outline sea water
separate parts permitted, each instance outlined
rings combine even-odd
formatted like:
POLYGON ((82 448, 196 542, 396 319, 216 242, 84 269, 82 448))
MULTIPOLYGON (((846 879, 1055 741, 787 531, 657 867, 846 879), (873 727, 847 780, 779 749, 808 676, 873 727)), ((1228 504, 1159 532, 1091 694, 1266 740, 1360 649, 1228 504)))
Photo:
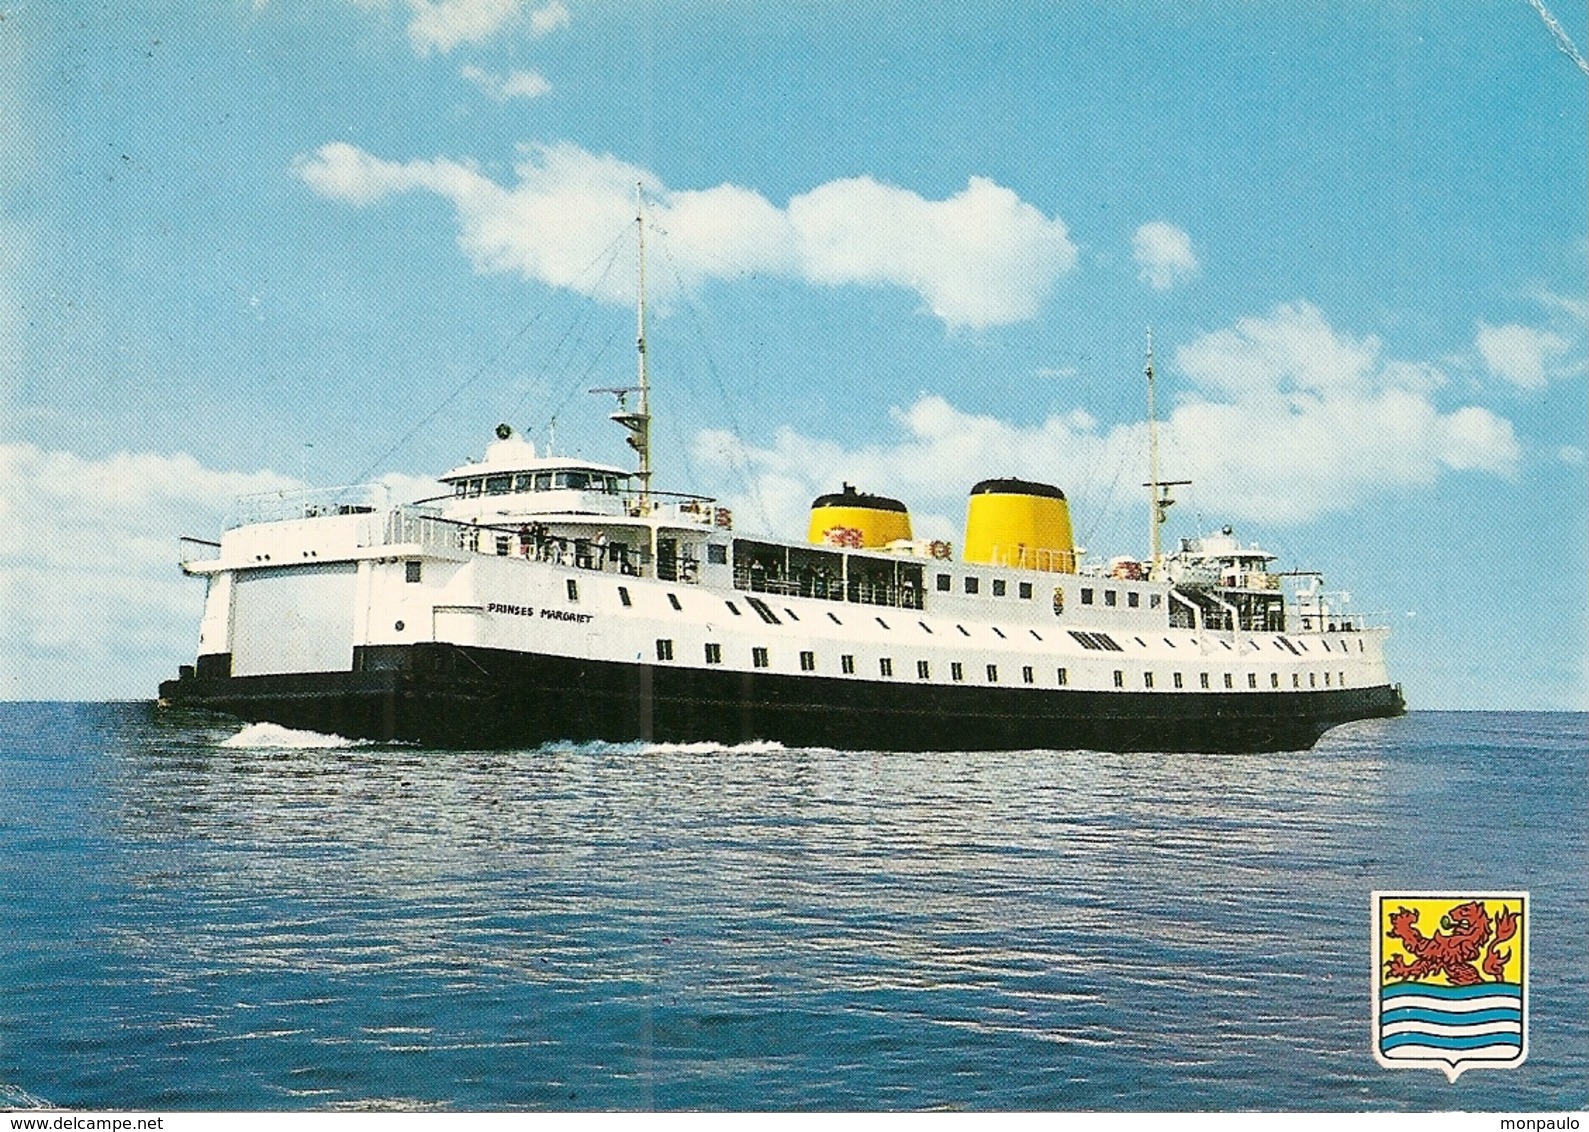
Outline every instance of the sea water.
POLYGON ((1081 751, 933 754, 710 746, 555 746, 522 751, 448 752, 355 742, 133 704, 0 705, 0 1105, 133 1109, 1298 1109, 1584 1109, 1589 1065, 1586 721, 1584 715, 1429 713, 1339 727, 1308 752, 1255 755, 1115 754, 1081 751), (1528 890, 1531 900, 1530 1047, 1521 1069, 1469 1071, 1452 1084, 1435 1070, 1383 1070, 1370 1052, 1372 890, 1528 890))

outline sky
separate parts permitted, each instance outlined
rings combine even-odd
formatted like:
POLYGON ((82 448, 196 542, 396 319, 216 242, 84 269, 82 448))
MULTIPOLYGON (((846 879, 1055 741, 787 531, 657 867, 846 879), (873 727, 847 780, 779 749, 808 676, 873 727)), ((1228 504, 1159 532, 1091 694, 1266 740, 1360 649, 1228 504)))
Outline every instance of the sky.
POLYGON ((630 0, 260 0, 113 3, 0 1, 0 626, 0 699, 146 698, 195 653, 203 584, 178 572, 178 536, 219 537, 240 494, 378 479, 404 494, 482 450, 499 420, 556 451, 627 464, 610 404, 586 390, 633 380, 636 185, 645 199, 657 486, 719 495, 747 529, 800 537, 809 500, 846 482, 908 502, 918 536, 960 539, 971 484, 1013 474, 1062 486, 1081 542, 1098 558, 1148 552, 1146 347, 1153 337, 1163 475, 1181 481, 1167 539, 1232 527, 1392 626, 1388 660, 1413 709, 1589 708, 1589 129, 1584 7, 1426 0, 1323 3, 659 3, 630 0))

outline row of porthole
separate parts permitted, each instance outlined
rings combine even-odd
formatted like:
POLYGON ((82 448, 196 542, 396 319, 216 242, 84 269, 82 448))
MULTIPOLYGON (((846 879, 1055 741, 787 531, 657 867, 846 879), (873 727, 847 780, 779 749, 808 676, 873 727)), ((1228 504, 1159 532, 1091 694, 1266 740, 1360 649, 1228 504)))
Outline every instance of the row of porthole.
MULTIPOLYGON (((658 661, 669 662, 675 660, 673 639, 657 638, 656 653, 658 661)), ((721 643, 707 642, 704 646, 704 663, 714 665, 723 663, 721 643)), ((770 668, 770 653, 767 647, 752 646, 753 668, 770 668)), ((799 653, 801 672, 815 672, 817 668, 815 652, 806 650, 799 653)), ((856 675, 855 655, 841 653, 840 668, 844 675, 856 675)), ((1338 676, 1340 688, 1346 686, 1346 672, 1324 672, 1324 686, 1333 687, 1338 676)), ((879 658, 879 677, 894 677, 893 657, 879 658)), ((916 666, 917 679, 931 680, 931 663, 926 660, 918 660, 916 666)), ((951 681, 960 682, 964 679, 963 663, 950 661, 951 681)), ((1021 666, 1022 683, 1030 685, 1036 683, 1034 666, 1021 666)), ((986 664, 986 683, 999 683, 998 664, 986 664)), ((1060 686, 1068 686, 1068 669, 1060 666, 1056 671, 1056 683, 1060 686)), ((1125 670, 1113 670, 1114 687, 1125 688, 1125 670)), ((1199 687, 1204 690, 1211 689, 1210 673, 1199 673, 1199 687)), ((1183 673, 1176 672, 1172 674, 1173 688, 1184 689, 1183 673)), ((1155 686, 1153 671, 1143 672, 1145 690, 1155 686)), ((1223 673, 1224 689, 1235 689, 1233 674, 1223 673)), ((1248 673, 1248 689, 1258 689, 1258 673, 1248 673)), ((1271 673, 1271 689, 1281 688, 1280 673, 1271 673)), ((1300 673, 1292 673, 1292 687, 1300 690, 1300 673)), ((1309 672, 1309 687, 1317 687, 1317 673, 1309 672)))

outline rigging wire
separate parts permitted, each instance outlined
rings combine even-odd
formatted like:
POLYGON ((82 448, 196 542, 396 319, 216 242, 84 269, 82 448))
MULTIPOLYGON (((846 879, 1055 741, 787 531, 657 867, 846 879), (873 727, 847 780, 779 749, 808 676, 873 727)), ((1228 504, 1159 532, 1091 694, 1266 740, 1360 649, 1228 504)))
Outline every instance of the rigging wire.
MULTIPOLYGON (((740 479, 757 511, 765 530, 772 530, 772 523, 756 481, 749 473, 748 465, 740 458, 747 445, 721 374, 710 349, 699 312, 691 301, 676 261, 672 256, 666 239, 659 242, 678 289, 679 299, 690 318, 707 365, 707 369, 722 401, 736 445, 729 453, 729 463, 740 479)), ((693 478, 694 471, 686 454, 685 463, 693 478)), ((653 226, 653 230, 664 236, 665 232, 653 226)), ((687 451, 687 446, 681 446, 682 450, 687 451)))
MULTIPOLYGON (((412 427, 354 478, 355 483, 364 482, 395 453, 401 449, 433 421, 468 388, 474 384, 489 370, 546 315, 548 308, 544 306, 529 318, 496 350, 412 427)), ((621 233, 611 244, 594 258, 581 272, 581 276, 588 274, 622 237, 621 233)))

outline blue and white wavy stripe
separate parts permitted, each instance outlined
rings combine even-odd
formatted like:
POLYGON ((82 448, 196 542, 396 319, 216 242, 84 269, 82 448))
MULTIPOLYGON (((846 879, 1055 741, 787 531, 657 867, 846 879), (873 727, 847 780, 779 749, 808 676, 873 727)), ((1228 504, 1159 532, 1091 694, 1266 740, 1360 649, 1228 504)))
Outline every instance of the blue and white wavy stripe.
POLYGON ((1388 1058, 1424 1059, 1431 1058, 1474 1060, 1515 1060, 1521 1053, 1523 1037, 1522 988, 1515 983, 1487 983, 1465 987, 1412 983, 1402 983, 1382 988, 1380 1014, 1380 1050, 1388 1058))

